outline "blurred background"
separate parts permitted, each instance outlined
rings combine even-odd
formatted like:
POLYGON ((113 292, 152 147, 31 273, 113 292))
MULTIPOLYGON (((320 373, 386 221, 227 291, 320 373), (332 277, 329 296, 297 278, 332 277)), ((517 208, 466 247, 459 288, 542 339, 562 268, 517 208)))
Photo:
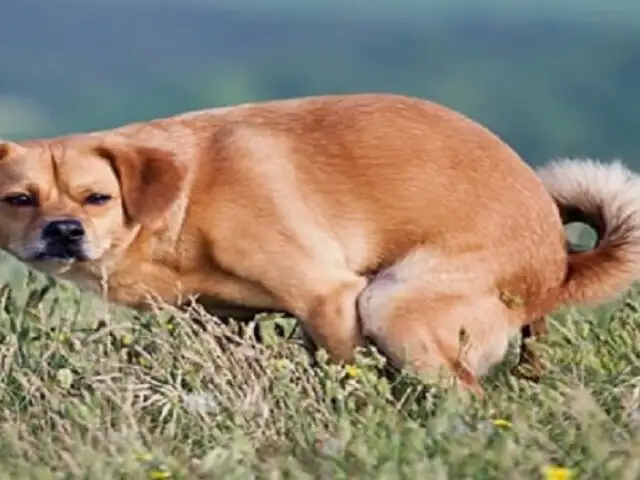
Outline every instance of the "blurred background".
POLYGON ((116 0, 0 0, 0 137, 15 139, 100 129, 204 107, 302 95, 345 92, 384 91, 416 95, 441 102, 481 121, 503 137, 534 165, 554 156, 620 157, 640 170, 640 121, 638 95, 640 84, 640 1, 636 0, 116 0))

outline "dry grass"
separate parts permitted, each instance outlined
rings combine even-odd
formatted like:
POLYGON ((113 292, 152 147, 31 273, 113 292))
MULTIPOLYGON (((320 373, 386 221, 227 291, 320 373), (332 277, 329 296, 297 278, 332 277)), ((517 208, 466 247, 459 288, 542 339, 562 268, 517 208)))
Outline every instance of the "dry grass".
POLYGON ((639 479, 640 475, 640 296, 634 292, 612 308, 589 313, 571 309, 552 320, 552 334, 543 350, 551 366, 541 385, 518 381, 506 373, 512 359, 485 381, 489 396, 483 401, 466 400, 403 375, 393 386, 376 373, 381 359, 371 352, 363 354, 356 369, 313 364, 296 340, 284 340, 268 332, 276 322, 291 329, 291 322, 284 319, 264 321, 265 341, 261 346, 206 318, 207 332, 196 329, 187 317, 167 311, 141 316, 125 310, 87 311, 76 292, 58 285, 43 288, 42 280, 31 275, 20 285, 5 286, 1 296, 0 318, 0 470, 2 478, 84 478, 88 479, 201 478, 328 478, 405 479, 424 478, 563 478, 543 468, 555 465, 572 469, 576 478, 639 479))

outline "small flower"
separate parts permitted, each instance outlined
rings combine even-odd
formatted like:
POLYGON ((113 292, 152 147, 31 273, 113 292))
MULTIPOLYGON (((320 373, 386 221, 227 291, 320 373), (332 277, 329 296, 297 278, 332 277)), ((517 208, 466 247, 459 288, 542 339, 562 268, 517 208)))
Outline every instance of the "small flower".
POLYGON ((494 419, 495 420, 492 420, 493 425, 494 425, 501 428, 511 428, 513 424, 509 421, 505 419, 494 419))
POLYGON ((71 386, 73 382, 74 376, 71 370, 67 368, 63 368, 58 370, 56 374, 56 378, 58 383, 62 388, 67 389, 71 386))
POLYGON ((354 378, 358 377, 361 373, 361 371, 358 367, 351 365, 349 365, 345 367, 345 371, 346 375, 351 377, 354 378))
POLYGON ((167 479, 171 478, 171 474, 169 471, 163 470, 152 470, 148 472, 148 478, 151 480, 160 480, 167 479))
POLYGON ((552 466, 545 466, 542 470, 545 480, 568 480, 573 478, 573 470, 564 467, 552 466))
POLYGON ((133 340, 131 336, 129 335, 124 335, 121 339, 122 344, 126 346, 131 345, 133 342, 133 340))
POLYGON ((144 357, 140 356, 142 357, 139 357, 138 362, 142 367, 149 367, 150 365, 150 363, 148 359, 144 357))

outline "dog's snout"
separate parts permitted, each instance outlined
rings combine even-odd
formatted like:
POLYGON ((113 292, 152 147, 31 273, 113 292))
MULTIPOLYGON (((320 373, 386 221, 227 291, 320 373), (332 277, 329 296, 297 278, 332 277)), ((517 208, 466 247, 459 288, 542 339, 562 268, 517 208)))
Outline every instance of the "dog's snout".
POLYGON ((35 256, 39 260, 84 260, 88 259, 86 241, 86 232, 83 225, 79 220, 64 218, 51 221, 44 226, 41 233, 41 237, 44 242, 43 249, 35 256))
POLYGON ((66 242, 76 242, 84 238, 85 234, 85 231, 82 223, 74 219, 63 219, 52 221, 45 226, 42 232, 43 239, 47 241, 66 242))

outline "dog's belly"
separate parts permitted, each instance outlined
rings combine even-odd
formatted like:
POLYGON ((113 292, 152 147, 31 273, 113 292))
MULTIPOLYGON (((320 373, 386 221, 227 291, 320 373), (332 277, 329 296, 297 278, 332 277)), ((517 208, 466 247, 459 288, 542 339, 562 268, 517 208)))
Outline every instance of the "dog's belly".
POLYGON ((231 318, 242 321, 247 321, 252 319, 259 314, 268 313, 288 313, 271 308, 262 308, 242 305, 225 301, 209 296, 204 295, 197 297, 196 302, 210 315, 221 318, 231 318))

